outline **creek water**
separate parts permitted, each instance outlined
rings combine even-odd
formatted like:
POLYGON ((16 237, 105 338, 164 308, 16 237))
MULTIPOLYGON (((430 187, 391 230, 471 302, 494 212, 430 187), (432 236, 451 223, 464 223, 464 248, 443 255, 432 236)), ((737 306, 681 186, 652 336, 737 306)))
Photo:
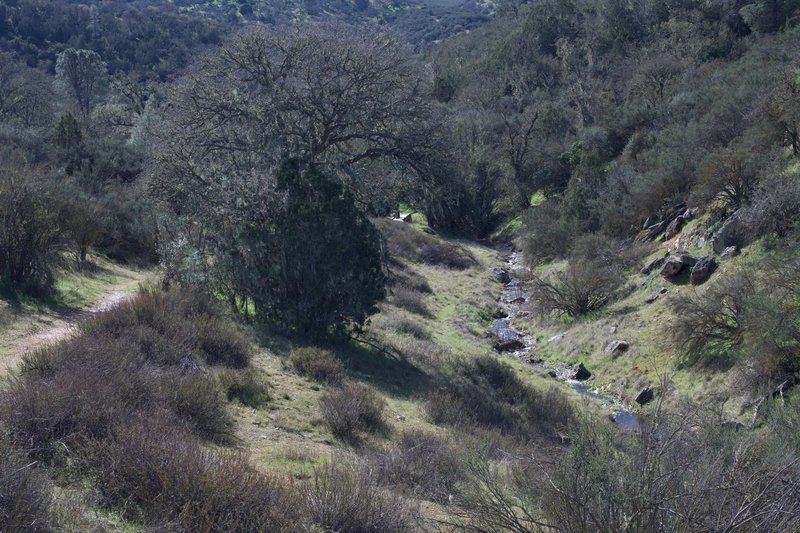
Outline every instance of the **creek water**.
POLYGON ((508 273, 509 281, 505 283, 499 305, 500 310, 507 316, 495 320, 490 328, 500 343, 518 341, 522 346, 513 351, 505 352, 522 361, 554 373, 557 379, 582 395, 597 402, 610 411, 612 419, 621 430, 634 431, 641 429, 640 417, 632 409, 617 398, 601 393, 588 382, 568 379, 569 369, 563 366, 551 365, 541 362, 530 362, 537 359, 531 356, 536 347, 536 339, 526 332, 518 329, 514 326, 516 320, 530 311, 528 310, 531 293, 526 284, 525 280, 528 269, 523 266, 522 255, 518 252, 511 252, 505 262, 504 271, 508 273))

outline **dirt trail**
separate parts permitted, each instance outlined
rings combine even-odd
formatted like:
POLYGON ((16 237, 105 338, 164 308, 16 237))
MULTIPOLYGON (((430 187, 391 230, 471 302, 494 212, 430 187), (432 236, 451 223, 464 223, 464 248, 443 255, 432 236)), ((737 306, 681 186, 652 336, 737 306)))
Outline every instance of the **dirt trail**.
POLYGON ((75 332, 79 323, 97 314, 112 308, 132 297, 135 293, 130 291, 133 284, 129 281, 123 284, 109 286, 99 301, 90 307, 81 309, 70 309, 63 312, 50 312, 34 316, 30 322, 6 338, 0 338, 0 375, 6 374, 20 362, 24 354, 60 340, 69 336, 75 332))

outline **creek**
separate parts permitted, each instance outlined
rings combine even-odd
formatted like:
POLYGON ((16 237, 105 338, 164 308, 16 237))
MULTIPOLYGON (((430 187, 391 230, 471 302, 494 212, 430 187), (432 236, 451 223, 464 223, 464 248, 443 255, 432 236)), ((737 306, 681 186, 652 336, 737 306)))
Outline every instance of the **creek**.
POLYGON ((597 402, 611 413, 611 418, 620 429, 627 431, 639 430, 641 426, 640 418, 630 407, 617 398, 602 393, 591 387, 590 382, 570 379, 570 368, 565 365, 560 366, 545 363, 533 356, 537 342, 534 336, 515 327, 515 322, 530 313, 530 301, 531 293, 525 282, 529 270, 524 265, 520 252, 513 251, 508 254, 502 272, 508 273, 507 277, 495 270, 497 277, 505 282, 499 304, 499 308, 506 316, 495 320, 490 328, 500 343, 506 343, 515 349, 504 352, 528 364, 544 369, 561 382, 571 387, 583 396, 597 402))

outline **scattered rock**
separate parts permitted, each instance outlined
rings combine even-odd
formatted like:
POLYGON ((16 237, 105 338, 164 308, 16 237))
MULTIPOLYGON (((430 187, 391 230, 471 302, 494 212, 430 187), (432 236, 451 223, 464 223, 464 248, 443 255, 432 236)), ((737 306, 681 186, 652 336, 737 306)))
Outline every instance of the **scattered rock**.
POLYGON ((667 227, 665 231, 665 239, 669 240, 673 238, 678 235, 688 220, 682 215, 673 220, 667 227))
POLYGON ((411 223, 413 222, 413 218, 411 213, 407 213, 409 214, 401 214, 400 216, 400 220, 406 223, 411 223))
POLYGON ((738 255, 739 251, 739 249, 735 246, 729 246, 720 254, 720 258, 723 259, 728 259, 738 255))
POLYGON ((677 276, 684 269, 684 264, 679 257, 675 256, 668 256, 662 265, 660 272, 661 275, 666 278, 671 278, 677 276))
POLYGON ((524 348, 524 344, 520 338, 514 338, 507 340, 500 340, 494 344, 494 349, 499 353, 516 351, 524 348))
POLYGON ((559 342, 564 339, 567 334, 566 332, 562 332, 562 333, 557 334, 548 339, 548 342, 551 343, 555 342, 559 342))
POLYGON ((734 420, 729 420, 722 423, 721 425, 723 429, 731 430, 735 432, 745 428, 744 424, 734 420))
POLYGON ((648 387, 643 388, 636 397, 634 401, 640 405, 644 405, 652 401, 654 397, 654 393, 651 387, 647 386, 648 387))
POLYGON ((572 379, 580 381, 584 381, 588 379, 592 376, 591 372, 582 364, 584 363, 579 363, 578 367, 576 368, 572 379))
POLYGON ((614 325, 608 330, 613 334, 616 333, 618 329, 618 326, 614 325))
POLYGON ((507 301, 507 303, 512 304, 518 304, 525 303, 526 299, 526 298, 521 296, 507 301))
POLYGON ((557 376, 557 374, 555 370, 549 370, 547 373, 548 376, 552 378, 556 378, 557 376))
POLYGON ((666 278, 673 278, 681 273, 687 267, 692 267, 697 263, 697 259, 688 254, 682 253, 667 256, 660 272, 661 275, 666 278))
POLYGON ((646 304, 647 303, 652 303, 656 301, 659 297, 667 292, 666 288, 663 287, 658 290, 654 292, 645 299, 646 304))
POLYGON ((647 275, 656 270, 662 267, 665 261, 666 256, 662 257, 656 258, 646 264, 640 271, 642 275, 647 275))
POLYGON ((623 340, 615 340, 608 344, 604 351, 609 354, 613 357, 617 357, 629 349, 630 346, 629 343, 623 340))
POLYGON ((492 316, 493 319, 503 319, 508 318, 509 314, 505 311, 503 309, 497 308, 499 309, 496 309, 492 316))
POLYGON ((698 260, 696 264, 692 268, 690 276, 690 281, 692 285, 698 285, 703 283, 708 280, 716 268, 717 264, 713 256, 704 256, 698 260))
POLYGON ((503 284, 507 284, 511 282, 511 277, 508 272, 504 269, 495 267, 491 269, 491 273, 497 281, 503 284))
POLYGON ((726 248, 739 244, 740 234, 739 214, 738 211, 728 217, 716 232, 712 235, 711 240, 713 251, 718 254, 723 253, 726 248))

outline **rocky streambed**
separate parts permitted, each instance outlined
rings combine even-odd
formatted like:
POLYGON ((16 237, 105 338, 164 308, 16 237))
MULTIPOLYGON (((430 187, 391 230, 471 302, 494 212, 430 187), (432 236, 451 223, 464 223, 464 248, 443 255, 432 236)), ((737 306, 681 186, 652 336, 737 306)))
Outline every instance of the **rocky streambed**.
MULTIPOLYGON (((531 293, 526 281, 529 277, 529 270, 524 266, 522 255, 514 250, 504 255, 504 267, 492 269, 492 273, 498 281, 503 284, 503 292, 498 304, 498 311, 490 329, 495 337, 495 348, 498 352, 510 355, 525 363, 544 369, 549 375, 587 397, 599 403, 611 412, 611 417, 622 430, 638 430, 640 426, 640 418, 628 405, 616 398, 602 393, 592 386, 591 372, 581 364, 574 366, 556 363, 545 363, 536 356, 536 337, 514 326, 520 319, 529 315, 531 293)), ((558 335, 547 342, 557 340, 558 335)))

